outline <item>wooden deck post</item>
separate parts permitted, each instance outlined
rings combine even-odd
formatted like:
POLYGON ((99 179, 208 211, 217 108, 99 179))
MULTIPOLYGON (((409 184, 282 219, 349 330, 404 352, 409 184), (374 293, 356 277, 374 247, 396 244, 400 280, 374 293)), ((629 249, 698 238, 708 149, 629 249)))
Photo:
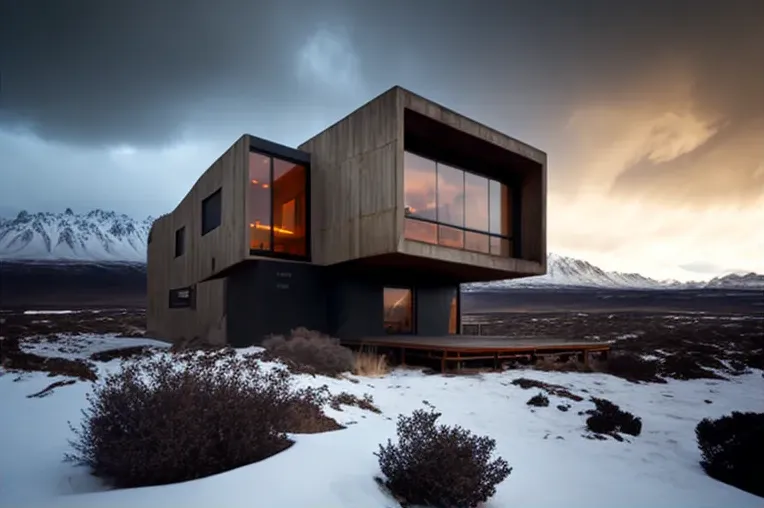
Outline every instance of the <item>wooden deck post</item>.
POLYGON ((400 348, 401 361, 401 365, 404 366, 406 365, 406 361, 405 348, 401 347, 403 348, 400 348))

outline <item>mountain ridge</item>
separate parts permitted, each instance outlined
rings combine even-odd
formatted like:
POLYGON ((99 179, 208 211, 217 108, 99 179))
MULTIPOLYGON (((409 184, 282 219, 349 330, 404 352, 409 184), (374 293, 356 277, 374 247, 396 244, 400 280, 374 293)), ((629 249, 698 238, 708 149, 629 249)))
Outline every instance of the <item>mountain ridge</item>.
MULTIPOLYGON (((0 261, 30 263, 145 264, 148 235, 154 219, 150 217, 140 220, 112 211, 96 209, 78 215, 68 208, 63 213, 21 211, 14 219, 0 219, 0 261)), ((541 276, 461 285, 465 291, 547 288, 653 289, 700 289, 704 288, 733 289, 764 289, 764 276, 755 273, 724 275, 705 281, 683 283, 673 280, 658 280, 638 274, 604 270, 584 260, 550 253, 547 260, 547 274, 541 276)))

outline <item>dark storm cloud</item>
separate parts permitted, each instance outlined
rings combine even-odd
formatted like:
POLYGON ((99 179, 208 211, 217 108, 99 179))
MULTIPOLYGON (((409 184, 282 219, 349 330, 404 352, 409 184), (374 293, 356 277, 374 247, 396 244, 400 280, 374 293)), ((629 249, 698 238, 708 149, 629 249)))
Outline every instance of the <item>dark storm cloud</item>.
POLYGON ((57 2, 5 0, 0 17, 2 69, 2 122, 7 126, 22 126, 45 138, 80 144, 160 145, 169 143, 189 129, 238 132, 259 117, 275 118, 280 110, 322 104, 326 116, 347 113, 360 99, 333 95, 330 86, 301 82, 295 68, 301 47, 322 28, 330 34, 343 33, 357 60, 357 91, 367 99, 395 83, 406 84, 462 109, 484 114, 487 122, 501 127, 511 117, 523 119, 529 135, 543 140, 542 130, 573 102, 596 98, 608 91, 630 90, 628 84, 662 59, 674 56, 687 63, 698 80, 696 92, 707 108, 751 115, 762 106, 760 90, 762 38, 764 3, 758 0, 730 2, 654 1, 616 4, 602 1, 497 2, 449 1, 287 1, 271 2, 231 1, 153 1, 107 2, 96 0, 57 2))

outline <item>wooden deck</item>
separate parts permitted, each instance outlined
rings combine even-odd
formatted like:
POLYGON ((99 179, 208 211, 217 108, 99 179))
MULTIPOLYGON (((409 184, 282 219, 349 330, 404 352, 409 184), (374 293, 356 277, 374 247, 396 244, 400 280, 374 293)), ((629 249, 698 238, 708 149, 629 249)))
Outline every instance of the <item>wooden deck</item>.
POLYGON ((526 359, 532 362, 539 358, 549 356, 577 356, 584 364, 588 365, 591 353, 600 353, 607 357, 611 343, 543 337, 516 337, 473 335, 426 336, 407 335, 390 335, 377 337, 367 337, 354 341, 343 341, 349 346, 390 350, 399 353, 401 362, 405 363, 407 357, 425 358, 435 360, 440 360, 441 370, 445 371, 448 363, 456 363, 459 369, 464 361, 493 360, 494 368, 498 368, 502 360, 513 359, 526 359))

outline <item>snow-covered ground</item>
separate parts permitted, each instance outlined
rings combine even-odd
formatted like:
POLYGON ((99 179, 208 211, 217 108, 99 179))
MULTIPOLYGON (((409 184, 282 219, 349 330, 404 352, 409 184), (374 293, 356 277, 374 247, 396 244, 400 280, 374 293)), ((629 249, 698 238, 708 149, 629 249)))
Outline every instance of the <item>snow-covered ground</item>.
MULTIPOLYGON (((0 373, 0 398, 3 407, 0 432, 0 508, 76 508, 177 506, 192 507, 281 507, 392 508, 398 504, 381 492, 372 478, 380 473, 374 452, 382 442, 395 437, 395 417, 425 406, 425 400, 443 413, 442 423, 461 425, 479 434, 489 435, 497 440, 497 451, 514 469, 485 507, 646 507, 650 506, 762 508, 764 500, 707 477, 699 465, 700 454, 695 443, 694 427, 702 417, 718 417, 735 410, 764 410, 764 379, 759 371, 727 381, 670 381, 666 384, 636 385, 605 374, 556 373, 522 370, 466 376, 425 375, 415 370, 398 370, 381 379, 356 378, 360 382, 299 375, 297 385, 328 385, 333 393, 371 394, 382 415, 351 407, 338 411, 327 408, 326 413, 348 428, 330 433, 294 436, 296 445, 267 460, 208 478, 169 486, 109 491, 84 468, 61 462, 71 436, 67 421, 77 422, 92 384, 84 382, 58 388, 44 398, 26 398, 59 379, 36 373, 0 373), (525 402, 538 390, 524 390, 509 383, 520 376, 564 385, 576 394, 605 397, 643 419, 643 431, 639 437, 626 436, 626 441, 586 439, 582 411, 594 407, 590 401, 575 402, 549 395, 551 406, 532 410, 525 402), (572 408, 564 413, 555 406, 569 402, 572 408)), ((163 343, 141 339, 118 339, 106 336, 71 337, 65 345, 38 343, 28 349, 44 355, 81 357, 110 348, 144 344, 166 347, 163 343)), ((100 377, 119 368, 119 361, 98 364, 100 377)))

